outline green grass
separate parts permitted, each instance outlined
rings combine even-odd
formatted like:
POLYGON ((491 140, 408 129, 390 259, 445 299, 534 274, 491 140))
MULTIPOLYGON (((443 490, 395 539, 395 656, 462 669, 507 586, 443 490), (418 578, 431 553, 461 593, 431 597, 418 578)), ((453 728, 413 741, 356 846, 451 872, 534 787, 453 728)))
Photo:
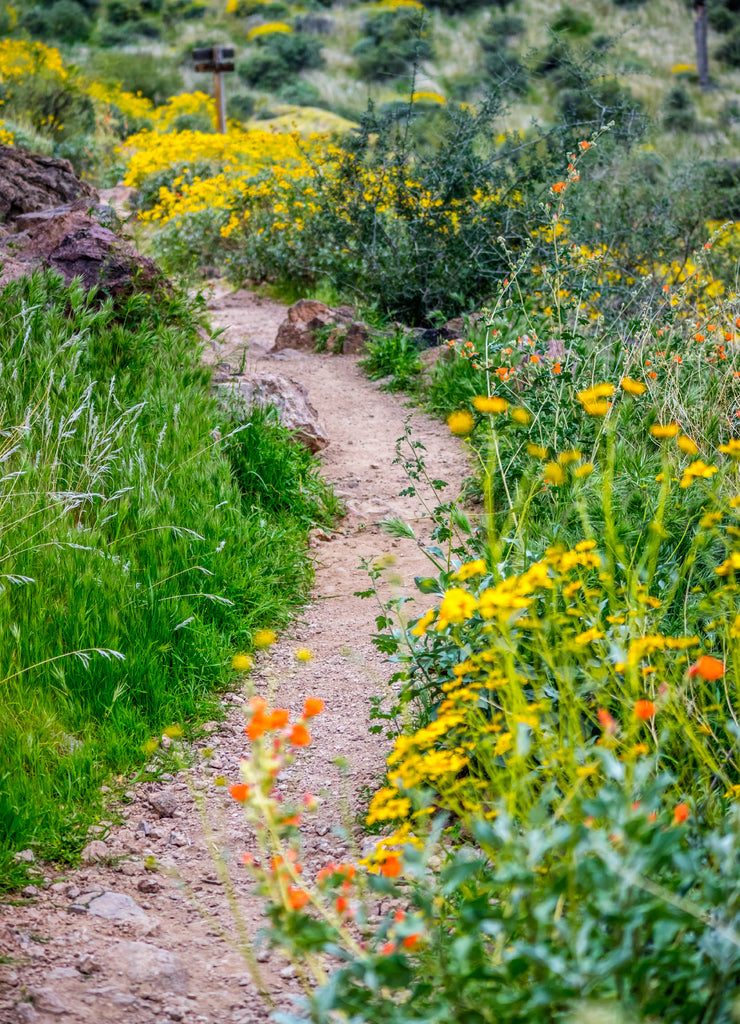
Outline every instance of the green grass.
POLYGON ((312 575, 304 541, 312 522, 325 522, 337 510, 308 455, 293 445, 286 431, 257 417, 246 432, 215 442, 211 431, 231 429, 209 391, 209 371, 200 364, 193 309, 180 298, 136 296, 120 307, 92 308, 78 287, 67 288, 54 276, 36 276, 10 285, 0 296, 0 681, 0 868, 6 887, 21 880, 12 854, 30 845, 43 859, 73 859, 101 806, 100 785, 114 773, 125 773, 144 761, 143 744, 170 722, 186 722, 213 712, 214 693, 231 679, 230 654, 248 648, 255 628, 282 626, 305 596, 312 575))

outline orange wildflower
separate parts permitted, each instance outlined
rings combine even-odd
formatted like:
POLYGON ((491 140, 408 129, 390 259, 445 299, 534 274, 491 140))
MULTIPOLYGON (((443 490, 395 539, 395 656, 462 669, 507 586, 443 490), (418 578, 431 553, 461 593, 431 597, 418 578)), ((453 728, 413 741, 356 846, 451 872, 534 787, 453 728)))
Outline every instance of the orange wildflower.
POLYGON ((703 655, 689 668, 689 676, 693 677, 697 675, 701 676, 704 680, 711 681, 717 680, 723 676, 725 672, 725 666, 722 661, 712 656, 707 655, 703 655))
POLYGON ((312 697, 306 699, 303 713, 306 718, 315 716, 321 713, 324 707, 324 702, 320 698, 312 697))
POLYGON ((400 859, 396 856, 389 856, 383 863, 380 869, 381 874, 390 878, 397 877, 401 872, 402 867, 400 859))
POLYGON ((677 825, 683 823, 689 818, 690 810, 687 804, 682 802, 675 807, 673 815, 673 823, 677 825))
POLYGON ((266 728, 270 730, 283 728, 287 725, 289 718, 289 711, 286 709, 274 709, 267 719, 266 728))
POLYGON ((267 717, 261 712, 256 712, 246 727, 245 731, 250 740, 258 740, 263 734, 267 727, 267 717))
POLYGON ((348 906, 348 902, 346 898, 342 896, 338 896, 335 902, 335 907, 338 913, 343 913, 347 910, 348 906))
POLYGON ((402 944, 405 949, 412 950, 416 948, 419 944, 421 937, 421 933, 415 933, 403 938, 402 944))
POLYGON ((584 140, 579 143, 579 148, 583 151, 584 151, 588 150, 591 146, 592 145, 590 141, 584 140))
POLYGON ((235 784, 231 786, 229 791, 232 798, 239 802, 244 802, 248 799, 249 793, 249 787, 245 784, 235 784))
POLYGON ((288 902, 291 909, 296 910, 302 909, 310 900, 309 894, 303 890, 290 886, 288 888, 288 902))
POLYGON ((296 746, 308 746, 311 742, 311 736, 305 727, 301 723, 297 723, 292 728, 288 738, 291 743, 296 746))
POLYGON ((597 715, 600 723, 605 732, 612 734, 616 731, 617 723, 611 714, 605 708, 598 708, 597 715))
POLYGON ((382 946, 380 951, 382 955, 386 956, 391 954, 395 951, 396 947, 395 943, 393 941, 389 941, 382 946))
POLYGON ((567 187, 567 183, 563 181, 560 181, 553 184, 552 189, 556 194, 562 193, 567 187))
POLYGON ((643 699, 635 702, 634 709, 635 717, 643 721, 647 721, 655 715, 656 711, 656 706, 653 701, 643 699))

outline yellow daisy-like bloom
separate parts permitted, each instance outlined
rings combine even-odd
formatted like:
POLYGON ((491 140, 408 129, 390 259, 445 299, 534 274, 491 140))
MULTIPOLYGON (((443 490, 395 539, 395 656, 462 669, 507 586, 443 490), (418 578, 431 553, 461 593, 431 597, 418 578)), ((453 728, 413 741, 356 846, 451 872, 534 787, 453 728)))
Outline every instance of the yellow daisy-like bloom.
POLYGON ((578 393, 577 397, 582 404, 588 404, 596 402, 601 399, 607 398, 614 394, 615 389, 613 384, 608 383, 603 383, 582 391, 578 393))
POLYGON ((423 637, 426 633, 428 628, 434 620, 436 612, 431 609, 426 612, 424 616, 419 619, 414 627, 410 630, 411 634, 418 637, 423 637))
POLYGON ((232 670, 245 672, 250 671, 253 667, 253 659, 247 654, 236 654, 232 657, 231 664, 232 670))
POLYGON ((530 456, 543 460, 547 458, 549 450, 529 441, 526 446, 526 450, 530 456))
POLYGON ((172 725, 165 728, 163 734, 169 738, 174 739, 182 737, 184 733, 184 731, 182 727, 178 725, 172 725))
POLYGON ((576 468, 574 472, 575 477, 580 478, 584 478, 592 474, 595 468, 594 463, 588 462, 576 468))
POLYGON ((525 409, 520 407, 512 409, 510 416, 514 422, 524 426, 528 425, 531 422, 532 418, 531 414, 525 409))
POLYGON ((699 478, 708 479, 719 470, 714 466, 708 465, 700 459, 695 461, 684 470, 684 474, 680 484, 680 488, 688 488, 694 480, 699 478))
POLYGON ((451 413, 447 419, 447 424, 451 432, 458 436, 465 436, 471 433, 474 427, 475 422, 471 413, 466 410, 458 410, 451 413))
POLYGON ((546 481, 554 486, 560 486, 566 481, 566 474, 560 465, 556 462, 550 462, 545 466, 544 473, 544 478, 546 481))
POLYGON ((730 456, 732 459, 740 459, 740 439, 731 439, 725 444, 719 445, 719 451, 730 456))
POLYGON ((623 377, 620 382, 622 389, 627 393, 636 396, 642 395, 647 390, 647 386, 645 384, 628 377, 623 377))
POLYGON ((253 642, 256 648, 265 648, 270 646, 277 641, 277 635, 274 630, 264 629, 256 631, 253 637, 253 642))
POLYGON ((680 435, 677 439, 677 445, 682 452, 692 456, 698 454, 698 447, 692 439, 686 435, 680 435))
POLYGON ((454 578, 462 582, 467 580, 476 575, 483 575, 486 571, 486 562, 482 559, 478 559, 462 564, 453 575, 454 578))
POLYGON ((460 624, 473 616, 478 606, 477 599, 461 588, 452 588, 446 592, 440 606, 437 628, 441 629, 450 623, 460 624))
POLYGON ((476 396, 473 400, 472 404, 479 412, 493 414, 497 414, 506 411, 509 406, 509 402, 502 398, 498 397, 476 396))
POLYGON ((584 411, 589 415, 597 417, 602 417, 606 416, 612 404, 604 400, 594 400, 592 401, 583 401, 582 403, 584 411))
POLYGON ((578 635, 574 638, 574 642, 579 646, 583 646, 596 640, 603 638, 605 634, 594 627, 578 635))
POLYGON ((296 660, 303 662, 307 662, 313 659, 313 654, 311 650, 307 648, 298 648, 295 652, 295 656, 296 660))
POLYGON ((680 427, 674 423, 670 423, 665 425, 655 424, 650 427, 650 433, 655 437, 659 439, 666 439, 676 437, 680 432, 680 427))
POLYGON ((568 450, 557 455, 557 462, 562 466, 564 466, 580 460, 582 456, 581 452, 577 450, 568 450))

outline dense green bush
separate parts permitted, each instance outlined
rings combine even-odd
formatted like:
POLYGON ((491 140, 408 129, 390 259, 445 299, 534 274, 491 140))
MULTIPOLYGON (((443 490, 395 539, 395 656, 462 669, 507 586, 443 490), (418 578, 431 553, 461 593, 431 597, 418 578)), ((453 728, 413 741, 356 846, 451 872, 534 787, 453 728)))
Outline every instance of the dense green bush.
POLYGON ((266 91, 278 91, 285 83, 287 77, 305 70, 323 67, 320 41, 312 36, 301 32, 283 33, 274 32, 265 36, 258 37, 247 54, 237 65, 237 71, 241 79, 249 86, 266 91))
POLYGON ((584 12, 573 8, 566 4, 561 7, 552 23, 551 27, 554 32, 562 32, 577 37, 585 37, 593 31, 594 25, 590 16, 584 12))
POLYGON ((717 58, 733 68, 740 68, 740 27, 736 27, 717 50, 716 53, 717 58))
POLYGON ((695 106, 688 92, 684 86, 678 85, 670 89, 665 98, 663 106, 663 122, 666 128, 675 131, 691 131, 696 125, 696 115, 695 106))
POLYGON ((245 93, 237 93, 232 95, 227 95, 227 113, 229 117, 243 122, 251 119, 254 113, 255 107, 255 99, 251 94, 245 93))
POLYGON ((84 8, 74 0, 59 0, 51 5, 34 7, 23 16, 22 25, 31 35, 38 38, 70 44, 84 41, 89 37, 92 26, 84 8))
POLYGON ((363 34, 352 50, 360 77, 371 80, 397 77, 406 73, 414 62, 433 58, 433 51, 424 27, 424 12, 415 9, 401 8, 375 14, 365 19, 361 29, 363 34))

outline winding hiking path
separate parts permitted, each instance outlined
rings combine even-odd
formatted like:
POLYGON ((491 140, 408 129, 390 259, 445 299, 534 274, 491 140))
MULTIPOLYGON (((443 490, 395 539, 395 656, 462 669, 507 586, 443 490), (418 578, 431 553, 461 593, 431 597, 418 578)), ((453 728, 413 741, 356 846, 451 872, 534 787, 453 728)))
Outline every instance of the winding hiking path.
MULTIPOLYGON (((232 295, 217 285, 209 305, 213 325, 224 332, 206 359, 288 376, 305 385, 331 440, 323 455, 324 474, 347 503, 347 515, 332 532, 315 531, 316 579, 311 601, 286 636, 259 658, 252 677, 260 694, 298 714, 307 695, 322 697, 327 708, 314 724, 312 745, 302 750, 278 786, 287 794, 310 792, 322 798, 318 813, 306 819, 304 864, 309 877, 325 863, 352 855, 343 836, 335 831, 343 819, 359 820, 367 792, 381 775, 387 750, 383 738, 368 733, 370 698, 385 693, 388 668, 371 643, 377 605, 353 595, 369 586, 359 562, 389 555, 393 577, 385 585, 411 592, 415 575, 428 573, 428 563, 414 541, 389 537, 378 524, 386 515, 398 515, 425 533, 421 500, 398 494, 409 483, 401 467, 392 464, 409 409, 366 379, 352 357, 269 351, 286 307, 244 291, 232 295), (295 661, 296 647, 308 647, 315 657, 305 664, 295 661), (346 779, 335 762, 339 757, 348 763, 346 779)), ((24 905, 0 907, 0 1023, 157 1024, 173 1020, 196 1024, 235 1024, 265 1020, 269 1015, 240 956, 222 938, 218 929, 235 934, 224 890, 219 884, 188 783, 178 774, 133 787, 111 811, 122 823, 112 825, 97 853, 103 859, 65 874, 43 864, 45 881, 24 905), (146 870, 149 857, 170 869, 168 874, 146 870)), ((192 776, 193 789, 206 797, 218 845, 232 851, 235 865, 252 843, 239 806, 213 780, 220 775, 237 782, 239 757, 245 754, 244 693, 237 690, 223 697, 224 721, 206 725, 192 776)), ((423 442, 431 475, 449 480, 448 494, 457 493, 467 467, 459 445, 443 425, 415 411, 412 419, 415 438, 423 442)), ((275 954, 259 953, 260 967, 277 1004, 287 1007, 297 987, 292 968, 275 954)), ((258 899, 241 897, 244 916, 255 937, 264 921, 258 899)), ((248 880, 235 866, 234 877, 248 880)))

